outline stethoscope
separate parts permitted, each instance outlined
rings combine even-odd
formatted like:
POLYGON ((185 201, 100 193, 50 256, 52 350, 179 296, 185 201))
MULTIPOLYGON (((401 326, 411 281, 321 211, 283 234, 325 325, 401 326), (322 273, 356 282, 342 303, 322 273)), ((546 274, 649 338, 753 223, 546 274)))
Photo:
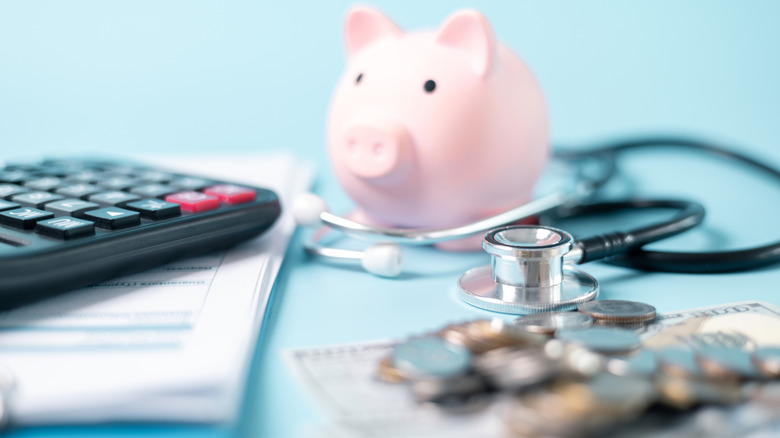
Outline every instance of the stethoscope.
POLYGON ((780 171, 742 154, 703 142, 676 138, 658 138, 620 142, 584 152, 557 154, 558 159, 575 165, 577 183, 573 189, 556 191, 513 209, 485 219, 453 228, 429 230, 372 227, 330 213, 326 203, 316 195, 308 194, 295 200, 292 210, 297 223, 304 226, 320 226, 319 230, 304 239, 304 249, 310 256, 337 261, 359 261, 365 270, 376 275, 388 277, 397 276, 403 268, 401 245, 427 245, 465 237, 477 233, 485 233, 482 247, 491 257, 491 264, 466 271, 458 280, 457 295, 470 304, 487 310, 515 314, 574 309, 581 303, 596 298, 599 290, 598 281, 572 266, 605 258, 610 263, 647 270, 696 273, 726 272, 758 268, 780 262, 780 242, 739 250, 712 252, 675 252, 646 250, 643 245, 679 234, 701 224, 705 210, 699 203, 683 200, 653 200, 635 199, 605 202, 593 202, 599 191, 616 173, 616 155, 627 150, 650 147, 676 147, 711 153, 743 163, 780 180, 780 171), (672 217, 637 228, 577 239, 565 231, 546 225, 559 219, 635 209, 669 209, 677 211, 672 217), (337 231, 355 238, 376 242, 362 251, 326 246, 322 242, 329 231, 337 231), (588 175, 582 163, 596 161, 601 169, 596 175, 588 175), (539 218, 540 225, 510 225, 531 217, 539 218))

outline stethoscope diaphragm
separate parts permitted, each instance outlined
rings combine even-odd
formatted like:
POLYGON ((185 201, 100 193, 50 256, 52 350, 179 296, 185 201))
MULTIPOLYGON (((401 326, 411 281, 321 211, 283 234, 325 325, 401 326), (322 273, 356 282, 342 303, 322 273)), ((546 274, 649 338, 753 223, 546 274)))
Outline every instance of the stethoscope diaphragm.
POLYGON ((573 238, 566 232, 555 228, 543 226, 511 226, 492 230, 486 234, 483 243, 483 248, 491 257, 491 264, 474 268, 464 273, 458 281, 457 295, 471 305, 491 311, 514 314, 523 314, 576 309, 579 304, 596 299, 599 289, 598 283, 592 276, 564 264, 564 258, 573 248, 573 238))

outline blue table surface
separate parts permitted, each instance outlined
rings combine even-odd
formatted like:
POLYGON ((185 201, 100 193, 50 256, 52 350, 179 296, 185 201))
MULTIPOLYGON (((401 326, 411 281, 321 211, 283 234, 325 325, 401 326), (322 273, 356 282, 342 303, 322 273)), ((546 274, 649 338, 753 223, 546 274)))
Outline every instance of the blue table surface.
MULTIPOLYGON (((0 5, 0 142, 3 157, 26 157, 72 153, 160 153, 176 155, 288 151, 314 163, 319 172, 314 190, 329 201, 334 211, 348 211, 352 205, 329 170, 324 140, 328 100, 344 64, 341 27, 349 2, 149 1, 130 2, 75 1, 5 2, 0 5)), ((733 147, 780 167, 780 26, 780 3, 771 1, 735 2, 687 1, 624 2, 438 1, 422 2, 381 0, 373 3, 406 29, 434 28, 457 7, 475 7, 489 18, 499 39, 520 54, 536 73, 547 95, 554 144, 578 148, 635 134, 692 134, 733 147)), ((403 337, 433 329, 454 321, 492 316, 457 300, 452 289, 462 270, 488 261, 482 253, 444 253, 425 247, 406 252, 407 272, 397 279, 376 278, 352 268, 337 268, 304 258, 298 233, 291 243, 256 350, 239 424, 222 426, 136 424, 27 428, 11 431, 9 437, 70 436, 192 436, 197 437, 296 436, 325 418, 282 363, 281 349, 403 337)), ((777 182, 719 159, 668 150, 632 154, 624 160, 620 183, 645 196, 688 197, 704 203, 708 213, 703 227, 653 247, 680 250, 735 248, 775 240, 780 207, 777 182)), ((601 298, 641 300, 655 305, 660 312, 745 300, 762 300, 780 306, 780 268, 716 275, 644 273, 597 263, 584 267, 601 281, 601 298)))

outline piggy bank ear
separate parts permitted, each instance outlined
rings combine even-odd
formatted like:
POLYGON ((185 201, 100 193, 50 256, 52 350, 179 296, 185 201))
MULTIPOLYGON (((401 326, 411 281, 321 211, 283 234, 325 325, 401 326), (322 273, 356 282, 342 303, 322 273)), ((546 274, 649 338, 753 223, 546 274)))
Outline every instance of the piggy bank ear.
POLYGON ((391 21, 387 17, 377 10, 365 7, 358 7, 349 11, 346 19, 345 28, 345 39, 347 54, 347 58, 351 57, 361 50, 375 41, 388 37, 400 36, 404 33, 391 21))
POLYGON ((482 14, 473 10, 464 10, 455 13, 446 20, 439 31, 435 40, 440 44, 458 49, 468 60, 470 64, 477 74, 484 78, 489 72, 494 61, 497 43, 490 24, 482 14))

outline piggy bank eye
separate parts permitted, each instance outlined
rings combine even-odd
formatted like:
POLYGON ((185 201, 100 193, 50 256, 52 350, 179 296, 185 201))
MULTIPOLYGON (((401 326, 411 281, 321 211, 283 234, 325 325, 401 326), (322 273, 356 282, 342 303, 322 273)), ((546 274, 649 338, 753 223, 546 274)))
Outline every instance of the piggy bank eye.
POLYGON ((436 86, 436 83, 432 80, 427 80, 424 84, 424 90, 429 93, 431 93, 435 90, 436 86))
POLYGON ((363 73, 359 73, 355 81, 356 84, 359 84, 361 81, 363 77, 363 73))

